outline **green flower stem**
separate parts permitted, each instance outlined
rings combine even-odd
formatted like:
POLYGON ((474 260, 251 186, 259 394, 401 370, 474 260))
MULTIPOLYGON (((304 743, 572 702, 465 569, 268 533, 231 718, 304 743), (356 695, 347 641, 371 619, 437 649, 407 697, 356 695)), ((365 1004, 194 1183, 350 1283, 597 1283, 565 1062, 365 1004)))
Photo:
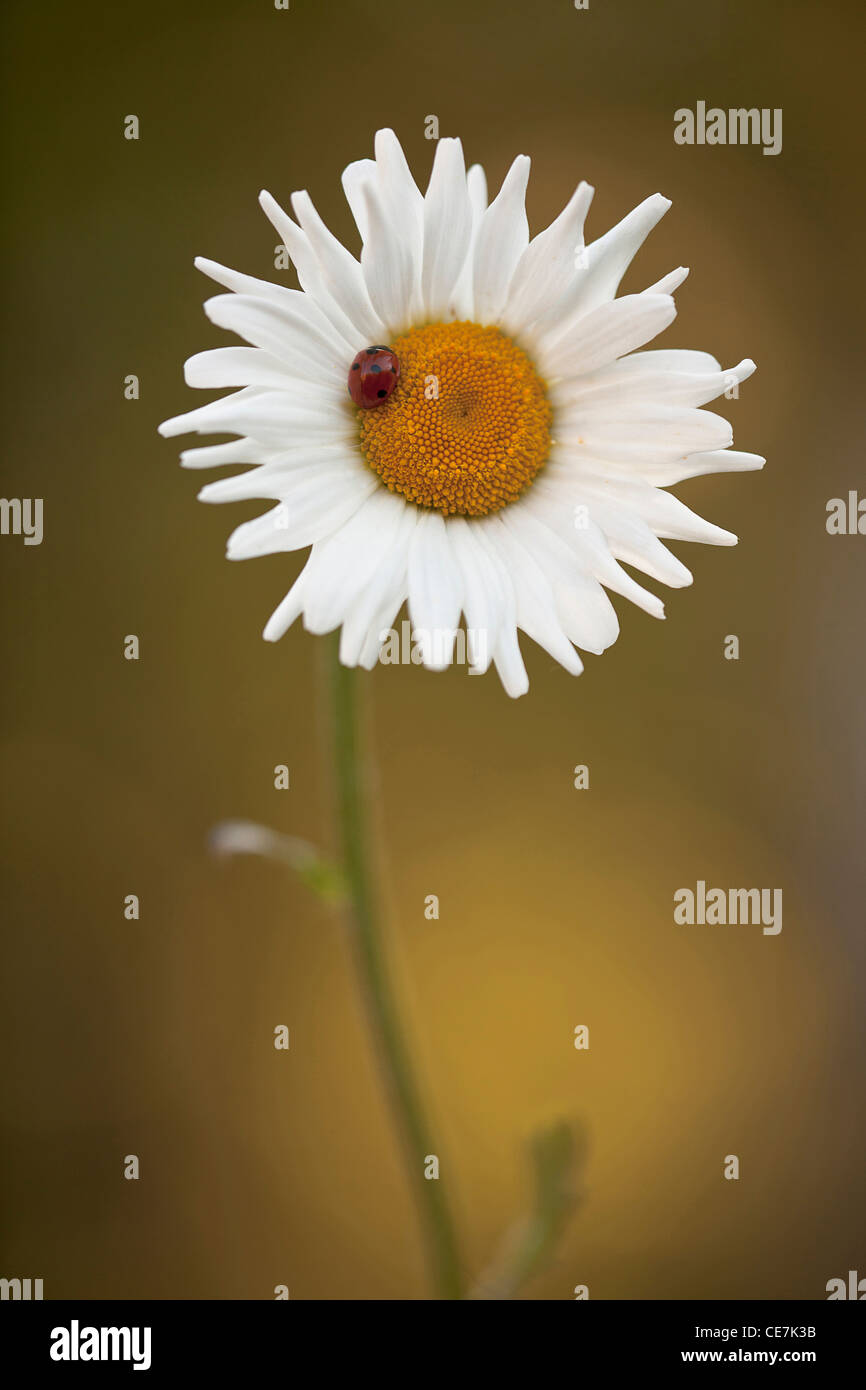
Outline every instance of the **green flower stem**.
POLYGON ((366 832, 368 814, 358 692, 358 672, 339 663, 337 637, 323 639, 329 653, 329 683, 340 845, 348 899, 347 912, 353 953, 371 1029, 402 1138, 410 1183, 416 1196, 427 1242, 437 1296, 444 1299, 461 1299, 463 1286, 453 1225, 440 1180, 424 1178, 425 1157, 438 1151, 421 1104, 391 983, 382 936, 378 923, 374 867, 366 832))

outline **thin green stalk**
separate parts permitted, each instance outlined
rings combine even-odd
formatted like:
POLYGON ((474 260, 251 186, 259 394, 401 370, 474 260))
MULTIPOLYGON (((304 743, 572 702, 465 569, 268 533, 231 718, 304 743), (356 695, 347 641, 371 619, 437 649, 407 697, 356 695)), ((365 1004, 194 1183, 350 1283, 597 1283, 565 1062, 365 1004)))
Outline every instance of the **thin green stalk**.
POLYGON ((347 911, 354 957, 371 1028, 402 1139, 410 1183, 415 1193, 426 1237, 437 1295, 444 1299, 461 1299, 463 1285, 453 1225, 440 1180, 424 1178, 425 1157, 438 1152, 421 1104, 391 983, 378 917, 374 867, 366 833, 368 814, 358 695, 358 673, 339 664, 337 640, 335 636, 324 641, 328 649, 330 695, 340 846, 348 896, 347 911))

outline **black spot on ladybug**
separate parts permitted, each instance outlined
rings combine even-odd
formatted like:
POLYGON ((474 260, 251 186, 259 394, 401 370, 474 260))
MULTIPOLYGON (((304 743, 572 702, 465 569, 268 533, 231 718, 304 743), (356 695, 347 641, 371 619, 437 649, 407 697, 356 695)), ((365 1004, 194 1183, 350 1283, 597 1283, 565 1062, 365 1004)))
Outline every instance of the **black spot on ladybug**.
POLYGON ((387 394, 386 390, 381 389, 377 391, 377 397, 384 398, 387 394))
POLYGON ((370 369, 372 373, 378 374, 382 371, 381 365, 376 363, 372 364, 370 369))
POLYGON ((352 365, 351 371, 360 371, 360 363, 356 361, 352 365))

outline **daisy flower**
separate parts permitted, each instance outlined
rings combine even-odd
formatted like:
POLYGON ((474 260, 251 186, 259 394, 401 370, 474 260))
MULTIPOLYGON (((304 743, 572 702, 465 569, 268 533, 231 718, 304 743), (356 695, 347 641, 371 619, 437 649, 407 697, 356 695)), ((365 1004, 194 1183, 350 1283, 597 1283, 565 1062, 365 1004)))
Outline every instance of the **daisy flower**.
POLYGON ((184 366, 190 387, 240 389, 162 424, 162 435, 229 433, 237 440, 184 452, 184 467, 254 466, 202 488, 204 502, 270 499, 276 506, 233 531, 227 555, 238 559, 311 547, 305 567, 264 628, 267 640, 278 640, 299 616, 314 634, 340 629, 340 661, 370 668, 405 601, 422 659, 432 669, 450 664, 462 613, 474 669, 493 663, 509 696, 524 694, 529 684, 518 641, 519 628, 574 675, 583 669, 576 648, 599 654, 618 637, 618 619, 607 590, 662 618, 664 606, 623 568, 623 563, 673 588, 691 583, 691 573, 662 542, 667 539, 734 545, 737 537, 698 516, 665 489, 699 474, 760 468, 764 459, 732 450, 731 426, 720 415, 699 409, 753 372, 750 359, 726 371, 704 351, 643 350, 676 316, 673 294, 688 273, 681 267, 640 293, 615 297, 630 260, 671 203, 659 194, 649 197, 602 238, 585 245, 583 229, 593 190, 583 182, 552 225, 530 239, 524 204, 530 160, 518 155, 491 203, 480 165, 466 171, 460 140, 439 139, 427 192, 421 194, 393 131, 376 134, 375 157, 348 165, 342 184, 361 237, 360 261, 329 232, 305 191, 291 196, 294 220, 265 192, 259 200, 296 268, 300 291, 259 280, 199 257, 195 265, 226 290, 204 304, 210 321, 247 342, 196 353, 184 366))

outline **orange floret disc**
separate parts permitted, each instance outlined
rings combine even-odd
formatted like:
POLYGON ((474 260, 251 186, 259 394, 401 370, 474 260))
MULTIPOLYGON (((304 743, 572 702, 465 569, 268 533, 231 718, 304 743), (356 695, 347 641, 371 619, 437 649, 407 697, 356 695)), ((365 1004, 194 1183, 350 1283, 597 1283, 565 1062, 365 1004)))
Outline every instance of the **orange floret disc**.
POLYGON ((379 410, 359 412, 361 449, 367 462, 387 487, 415 504, 451 515, 481 517, 499 510, 519 497, 544 464, 549 454, 551 413, 543 382, 526 353, 498 329, 467 322, 433 324, 407 332, 390 345, 400 364, 400 383, 379 410))

